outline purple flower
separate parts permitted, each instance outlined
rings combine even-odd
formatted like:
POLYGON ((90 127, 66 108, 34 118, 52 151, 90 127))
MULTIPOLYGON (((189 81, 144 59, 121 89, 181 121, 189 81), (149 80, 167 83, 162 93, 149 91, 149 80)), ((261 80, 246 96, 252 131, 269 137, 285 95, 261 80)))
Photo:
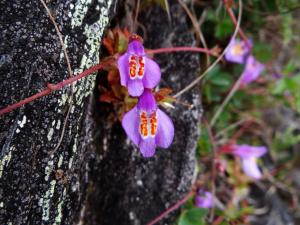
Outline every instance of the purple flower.
POLYGON ((150 157, 154 155, 156 146, 163 148, 168 148, 172 142, 174 135, 174 126, 171 120, 164 112, 157 108, 156 102, 153 96, 150 89, 145 89, 143 94, 140 97, 138 103, 135 107, 125 114, 122 120, 122 125, 128 137, 139 147, 141 152, 144 157, 150 157))
POLYGON ((242 76, 241 84, 248 84, 254 80, 256 80, 265 68, 264 64, 261 63, 256 60, 254 56, 249 56, 246 61, 246 66, 241 76, 242 76))
POLYGON ((133 35, 130 39, 127 50, 123 55, 119 57, 118 62, 118 66, 120 74, 121 85, 127 87, 128 91, 131 96, 140 96, 143 92, 145 88, 154 88, 158 83, 160 81, 161 75, 160 69, 157 63, 152 60, 145 55, 144 48, 140 40, 137 35, 133 35))
POLYGON ((256 162, 257 158, 261 157, 262 156, 267 153, 267 148, 263 146, 259 146, 241 145, 234 145, 233 148, 233 154, 240 157, 242 161, 242 166, 243 170, 248 176, 253 178, 255 179, 259 179, 263 176, 256 162))
POLYGON ((230 43, 227 51, 225 54, 225 58, 227 61, 241 64, 245 63, 247 57, 250 52, 250 48, 252 47, 252 42, 250 41, 247 42, 250 44, 246 45, 248 44, 244 41, 235 40, 233 39, 230 43))
POLYGON ((195 203, 197 207, 202 208, 212 208, 214 205, 213 195, 209 192, 201 190, 197 193, 199 194, 195 197, 195 203))

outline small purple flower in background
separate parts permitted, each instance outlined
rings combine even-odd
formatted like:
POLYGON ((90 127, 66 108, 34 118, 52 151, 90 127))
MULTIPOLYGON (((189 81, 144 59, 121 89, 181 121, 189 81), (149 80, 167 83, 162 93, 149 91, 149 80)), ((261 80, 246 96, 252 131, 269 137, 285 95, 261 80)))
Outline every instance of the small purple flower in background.
POLYGON ((214 206, 214 202, 213 195, 209 192, 202 190, 200 190, 195 198, 195 203, 197 207, 202 208, 212 208, 214 206))
POLYGON ((125 114, 122 120, 122 125, 128 137, 139 147, 141 152, 144 157, 150 157, 154 155, 156 146, 163 148, 167 148, 171 145, 174 135, 174 126, 171 120, 164 112, 157 108, 157 105, 153 95, 149 89, 145 89, 143 94, 140 97, 138 103, 135 107, 125 114))
POLYGON ((236 40, 232 40, 229 45, 229 47, 226 53, 225 54, 225 58, 227 61, 236 63, 241 64, 245 63, 247 57, 250 52, 252 46, 252 42, 250 41, 248 41, 248 46, 247 43, 244 41, 236 40))
POLYGON ((244 70, 244 71, 241 76, 242 76, 241 84, 248 84, 253 81, 257 79, 265 68, 264 64, 261 63, 256 60, 254 56, 253 57, 252 55, 248 57, 246 61, 246 66, 244 70))
POLYGON ((263 176, 256 162, 257 159, 267 153, 267 148, 263 146, 259 146, 241 145, 234 145, 233 148, 233 154, 240 157, 242 161, 242 166, 243 170, 248 176, 253 178, 255 179, 259 179, 263 176))
POLYGON ((140 37, 136 35, 132 35, 130 38, 127 50, 123 55, 119 57, 118 62, 118 69, 119 67, 121 85, 127 87, 130 95, 136 97, 140 96, 143 92, 145 88, 153 88, 157 85, 160 80, 161 76, 160 68, 156 62, 146 56, 145 53, 144 48, 140 37))

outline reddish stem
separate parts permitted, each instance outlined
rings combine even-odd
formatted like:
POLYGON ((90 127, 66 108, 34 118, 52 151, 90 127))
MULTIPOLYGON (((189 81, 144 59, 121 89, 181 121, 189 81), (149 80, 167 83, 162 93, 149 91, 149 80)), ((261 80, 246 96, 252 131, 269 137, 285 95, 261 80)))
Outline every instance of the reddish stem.
POLYGON ((183 198, 178 202, 171 207, 166 210, 153 220, 146 225, 153 225, 160 221, 161 220, 170 213, 178 208, 186 202, 189 198, 191 196, 195 193, 194 192, 193 190, 191 191, 183 198))
MULTIPOLYGON (((8 106, 0 110, 0 116, 1 116, 14 110, 15 109, 20 107, 30 102, 47 95, 57 90, 61 89, 65 86, 70 84, 84 77, 85 77, 98 70, 103 69, 104 66, 106 66, 110 65, 113 61, 113 59, 109 59, 104 62, 97 65, 86 70, 80 74, 79 74, 61 82, 56 84, 47 84, 47 88, 44 89, 38 93, 22 100, 14 104, 8 106)), ((218 53, 213 50, 205 49, 206 48, 190 47, 186 47, 182 46, 184 47, 175 47, 156 49, 151 50, 147 50, 148 55, 149 54, 155 54, 171 52, 178 52, 183 51, 188 52, 198 52, 210 54, 214 56, 218 55, 216 54, 218 53)))
POLYGON ((15 109, 20 107, 30 102, 47 95, 51 93, 64 87, 65 86, 70 84, 82 78, 87 76, 92 73, 97 71, 98 70, 103 69, 103 67, 108 65, 112 63, 113 61, 114 60, 110 59, 106 61, 90 68, 79 74, 61 82, 56 84, 48 84, 47 87, 38 93, 33 95, 18 102, 14 104, 8 106, 0 110, 0 116, 1 116, 14 110, 15 109))
MULTIPOLYGON (((225 3, 225 7, 231 19, 235 26, 237 26, 237 21, 235 16, 231 8, 226 5, 226 1, 224 1, 225 3)), ((240 36, 244 41, 249 49, 251 49, 251 45, 247 37, 240 27, 239 27, 238 31, 240 36)))
POLYGON ((220 216, 211 224, 214 225, 218 225, 222 223, 224 219, 224 216, 220 216))
POLYGON ((216 56, 216 52, 215 52, 212 50, 204 48, 194 47, 188 47, 183 46, 179 47, 173 47, 163 48, 147 50, 146 53, 149 54, 167 53, 170 52, 197 52, 209 54, 213 56, 216 56))

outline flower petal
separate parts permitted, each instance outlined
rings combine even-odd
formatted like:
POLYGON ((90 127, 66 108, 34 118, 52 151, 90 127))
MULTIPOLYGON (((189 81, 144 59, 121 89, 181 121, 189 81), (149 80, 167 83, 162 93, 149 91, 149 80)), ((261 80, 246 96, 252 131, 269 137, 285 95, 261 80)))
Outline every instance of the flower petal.
POLYGON ((251 41, 247 42, 250 43, 247 45, 245 41, 241 41, 233 39, 230 43, 229 46, 229 47, 224 56, 227 61, 241 64, 245 63, 247 55, 248 55, 252 46, 252 42, 251 41), (250 49, 249 47, 248 45, 250 45, 250 49))
POLYGON ((157 109, 157 105, 154 97, 150 89, 145 89, 143 93, 139 98, 139 100, 137 106, 138 110, 142 110, 148 112, 146 113, 151 113, 157 109))
POLYGON ((263 71, 265 67, 264 64, 261 63, 256 60, 254 56, 250 56, 247 58, 246 65, 246 66, 242 75, 242 79, 241 83, 244 84, 248 84, 253 81, 257 79, 263 71))
POLYGON ((173 123, 169 117, 162 111, 159 109, 157 109, 157 116, 158 124, 157 133, 155 139, 156 145, 163 148, 168 148, 171 144, 173 140, 174 136, 174 127, 173 123))
POLYGON ((123 128, 125 131, 130 140, 131 140, 135 143, 134 144, 138 145, 140 141, 139 126, 139 116, 137 111, 137 107, 135 107, 132 109, 123 116, 122 123, 123 128))
POLYGON ((140 150, 143 156, 146 157, 152 157, 155 153, 155 147, 156 147, 154 138, 149 138, 147 139, 141 139, 139 144, 140 150))
POLYGON ((212 208, 214 204, 214 202, 212 194, 210 192, 206 192, 205 190, 205 192, 196 196, 195 201, 196 206, 200 208, 212 208))
POLYGON ((255 179, 260 179, 262 176, 262 174, 256 162, 256 158, 252 157, 253 158, 242 158, 242 166, 244 173, 250 177, 254 178, 255 179))
POLYGON ((233 148, 234 148, 233 153, 234 154, 242 158, 260 157, 265 154, 267 153, 267 148, 264 146, 259 146, 241 145, 234 145, 233 148))
POLYGON ((143 91, 144 91, 144 87, 142 82, 143 81, 138 79, 134 80, 129 79, 127 83, 128 91, 129 95, 134 96, 132 97, 137 97, 141 95, 142 95, 143 91))
POLYGON ((147 57, 145 57, 145 71, 143 81, 144 87, 149 88, 154 88, 159 82, 161 78, 161 73, 159 65, 154 61, 151 59, 147 57))
POLYGON ((138 40, 134 40, 132 41, 128 44, 127 53, 131 54, 138 55, 140 56, 145 54, 144 52, 144 48, 142 43, 138 40))
POLYGON ((118 69, 119 69, 121 85, 126 87, 127 86, 127 82, 129 77, 129 55, 126 53, 122 55, 118 58, 118 69))

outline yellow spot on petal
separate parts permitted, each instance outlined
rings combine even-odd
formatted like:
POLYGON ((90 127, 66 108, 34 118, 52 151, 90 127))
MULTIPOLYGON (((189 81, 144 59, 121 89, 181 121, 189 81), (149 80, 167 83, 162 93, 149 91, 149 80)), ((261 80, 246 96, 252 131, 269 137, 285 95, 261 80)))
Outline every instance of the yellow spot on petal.
POLYGON ((232 51, 233 55, 234 55, 238 56, 243 54, 244 53, 244 49, 242 45, 240 44, 236 44, 236 45, 232 47, 232 51))

